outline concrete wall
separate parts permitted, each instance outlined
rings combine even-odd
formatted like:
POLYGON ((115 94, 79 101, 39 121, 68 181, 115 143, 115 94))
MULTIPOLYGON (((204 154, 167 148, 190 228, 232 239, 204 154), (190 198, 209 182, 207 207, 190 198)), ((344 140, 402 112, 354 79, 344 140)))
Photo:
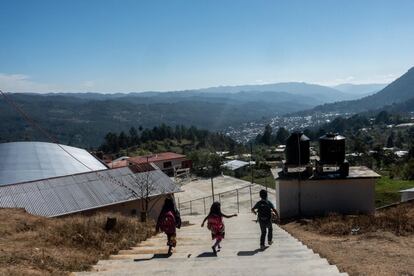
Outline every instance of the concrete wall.
POLYGON ((302 216, 308 216, 323 215, 332 212, 344 214, 371 213, 375 212, 375 187, 376 179, 372 178, 364 178, 360 179, 335 179, 313 180, 298 181, 297 179, 288 180, 280 179, 276 180, 276 208, 280 214, 281 218, 289 218, 298 216, 300 207, 302 216), (299 193, 300 195, 300 204, 299 201, 299 193))
POLYGON ((401 192, 401 201, 404 202, 411 200, 413 200, 414 198, 414 192, 408 191, 406 192, 401 192))
POLYGON ((158 162, 154 162, 154 164, 162 170, 172 168, 181 168, 182 164, 182 160, 183 161, 187 160, 184 158, 178 158, 180 159, 175 159, 162 161, 158 162), (166 163, 167 162, 171 162, 172 166, 170 167, 164 167, 164 163, 166 163))

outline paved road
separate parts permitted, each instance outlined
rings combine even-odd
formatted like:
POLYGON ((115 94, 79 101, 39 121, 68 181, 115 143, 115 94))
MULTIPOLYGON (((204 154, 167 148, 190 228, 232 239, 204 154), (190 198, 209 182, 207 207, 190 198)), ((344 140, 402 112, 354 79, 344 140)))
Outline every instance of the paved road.
POLYGON ((178 231, 178 244, 172 256, 166 255, 167 249, 165 235, 160 234, 128 250, 124 250, 106 260, 99 261, 93 271, 76 273, 76 275, 180 275, 202 276, 233 275, 248 276, 259 275, 263 276, 272 275, 348 275, 339 272, 336 266, 329 263, 279 227, 274 226, 274 244, 263 251, 258 250, 259 244, 259 226, 253 221, 255 217, 251 214, 240 214, 237 218, 226 219, 226 237, 222 244, 224 248, 214 257, 211 252, 211 237, 208 230, 200 227, 203 216, 192 216, 186 217, 193 225, 184 227, 178 231))

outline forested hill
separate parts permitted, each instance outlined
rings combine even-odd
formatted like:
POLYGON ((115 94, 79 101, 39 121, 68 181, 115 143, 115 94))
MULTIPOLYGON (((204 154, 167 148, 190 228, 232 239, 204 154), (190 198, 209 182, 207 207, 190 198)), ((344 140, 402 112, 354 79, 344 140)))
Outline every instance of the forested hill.
MULTIPOLYGON (((395 104, 412 103, 412 99, 414 98, 414 67, 380 91, 374 94, 358 100, 335 102, 337 103, 330 103, 318 106, 310 110, 298 113, 302 115, 317 112, 361 112, 371 110, 377 110, 383 107, 395 104)), ((412 105, 410 112, 414 109, 412 105)), ((405 108, 407 109, 407 105, 405 104, 405 108)))
MULTIPOLYGON (((9 94, 11 98, 32 118, 58 138, 59 142, 71 145, 85 147, 94 147, 101 144, 106 133, 110 131, 117 132, 126 131, 131 127, 152 127, 159 124, 194 126, 214 131, 219 130, 229 125, 234 125, 267 117, 308 108, 309 105, 297 103, 282 95, 273 101, 264 97, 255 101, 251 99, 246 100, 242 97, 238 100, 227 99, 217 96, 205 101, 203 98, 189 97, 179 100, 171 96, 170 100, 156 101, 151 97, 145 98, 135 96, 105 99, 92 99, 66 95, 9 94)), ((27 140, 45 140, 41 133, 34 131, 1 97, 0 102, 0 142, 27 140)))

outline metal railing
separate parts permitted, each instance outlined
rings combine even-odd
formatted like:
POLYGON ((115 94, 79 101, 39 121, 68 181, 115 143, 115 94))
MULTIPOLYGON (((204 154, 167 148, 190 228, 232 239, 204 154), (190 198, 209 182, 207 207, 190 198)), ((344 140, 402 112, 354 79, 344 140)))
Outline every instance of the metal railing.
MULTIPOLYGON (((214 198, 218 200, 221 204, 222 209, 225 213, 230 211, 240 213, 242 208, 249 210, 253 207, 253 202, 254 198, 258 200, 259 198, 259 191, 264 188, 267 188, 257 184, 251 184, 243 187, 214 194, 214 198)), ((183 215, 192 215, 207 214, 211 205, 213 202, 213 196, 211 195, 183 202, 180 202, 179 197, 177 203, 179 211, 183 215)), ((274 196, 275 194, 274 190, 268 189, 269 196, 274 196)))

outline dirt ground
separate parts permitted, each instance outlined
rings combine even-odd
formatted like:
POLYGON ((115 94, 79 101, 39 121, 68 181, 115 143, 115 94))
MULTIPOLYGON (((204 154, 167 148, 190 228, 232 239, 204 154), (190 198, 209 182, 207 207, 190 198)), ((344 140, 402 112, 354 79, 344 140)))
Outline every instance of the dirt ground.
POLYGON ((350 275, 414 275, 414 235, 399 236, 389 231, 378 230, 355 235, 332 235, 322 234, 305 225, 302 225, 297 222, 293 222, 282 226, 282 227, 309 247, 333 264, 337 265, 341 272, 346 272, 350 275))

